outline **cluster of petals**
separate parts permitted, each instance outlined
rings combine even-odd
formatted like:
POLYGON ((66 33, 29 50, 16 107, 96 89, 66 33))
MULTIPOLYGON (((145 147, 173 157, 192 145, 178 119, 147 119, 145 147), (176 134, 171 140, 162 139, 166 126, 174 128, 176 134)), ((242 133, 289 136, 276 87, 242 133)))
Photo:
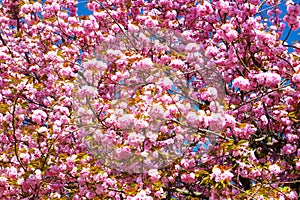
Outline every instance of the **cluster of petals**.
POLYGON ((236 78, 235 78, 233 82, 233 86, 236 87, 242 91, 246 91, 250 89, 251 87, 251 85, 249 79, 245 79, 244 77, 240 76, 236 78))
POLYGON ((288 1, 286 2, 287 6, 287 13, 283 18, 285 22, 287 22, 292 29, 292 30, 296 30, 298 29, 300 24, 299 25, 300 18, 299 13, 300 15, 300 5, 295 3, 291 1, 288 1))
POLYGON ((299 130, 299 101, 300 97, 299 44, 290 44, 290 33, 285 24, 293 31, 299 30, 300 5, 292 0, 286 0, 287 11, 283 16, 275 0, 198 1, 194 4, 187 0, 163 0, 153 1, 133 0, 89 1, 85 6, 93 13, 88 16, 77 17, 78 4, 75 0, 17 1, 3 0, 0 4, 0 147, 0 199, 36 198, 71 199, 92 199, 96 198, 149 200, 166 198, 168 192, 180 199, 185 199, 187 195, 203 195, 207 199, 263 198, 267 195, 272 199, 298 199, 295 189, 300 170, 299 130), (123 163, 133 162, 136 169, 148 164, 154 166, 141 174, 117 165, 123 163), (259 13, 265 8, 264 3, 268 4, 267 13, 271 18, 266 19, 259 13), (249 191, 240 177, 251 182, 249 191), (283 42, 279 39, 286 35, 287 39, 283 42), (252 193, 259 187, 259 194, 252 193), (208 137, 208 133, 214 133, 214 137, 208 137), (260 187, 262 182, 267 189, 260 187), (134 157, 135 153, 143 157, 134 157), (216 74, 223 80, 218 80, 216 74))
POLYGON ((234 176, 234 174, 229 171, 231 170, 227 170, 223 171, 219 168, 218 167, 214 167, 214 168, 211 175, 211 179, 215 180, 216 182, 225 181, 230 181, 234 176))
POLYGON ((273 87, 277 86, 280 82, 281 80, 281 76, 279 74, 270 72, 264 72, 266 73, 261 73, 256 75, 255 77, 258 84, 263 85, 267 87, 273 87))

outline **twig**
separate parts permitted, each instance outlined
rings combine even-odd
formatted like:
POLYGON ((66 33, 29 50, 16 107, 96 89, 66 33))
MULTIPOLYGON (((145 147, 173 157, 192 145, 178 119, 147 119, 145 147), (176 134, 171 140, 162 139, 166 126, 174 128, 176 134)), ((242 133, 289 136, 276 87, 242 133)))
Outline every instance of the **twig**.
POLYGON ((282 44, 284 44, 290 35, 292 28, 290 28, 287 35, 282 42, 282 44))
POLYGON ((277 88, 274 90, 267 92, 266 93, 261 95, 257 97, 247 101, 239 105, 238 107, 234 108, 234 110, 236 110, 243 106, 247 104, 255 101, 271 93, 282 89, 288 86, 290 86, 290 84, 286 85, 285 85, 281 87, 277 88))
POLYGON ((207 133, 217 136, 223 139, 229 141, 233 139, 228 138, 227 137, 213 131, 211 131, 207 129, 197 128, 190 126, 187 125, 182 123, 177 120, 171 119, 173 120, 169 120, 172 121, 182 126, 187 127, 193 129, 197 131, 201 131, 207 133))
POLYGON ((121 193, 125 194, 126 193, 122 190, 120 190, 112 188, 107 188, 108 190, 121 193))
POLYGON ((14 143, 13 141, 14 146, 14 150, 16 157, 16 158, 20 164, 21 166, 24 170, 26 172, 27 170, 23 163, 20 159, 17 147, 17 139, 16 135, 15 120, 15 113, 16 105, 18 100, 18 96, 14 102, 12 116, 12 123, 13 133, 14 143))
POLYGON ((199 197, 206 198, 202 193, 198 192, 193 192, 191 193, 190 191, 177 188, 176 187, 175 191, 187 196, 199 197))
POLYGON ((240 55, 239 55, 237 50, 234 44, 232 43, 233 48, 234 46, 235 52, 239 60, 244 68, 245 69, 250 73, 250 71, 247 67, 243 60, 241 59, 240 55))
POLYGON ((7 47, 9 52, 10 53, 12 58, 14 58, 14 55, 10 49, 7 45, 3 38, 1 34, 0 35, 0 40, 3 44, 3 45, 7 47))

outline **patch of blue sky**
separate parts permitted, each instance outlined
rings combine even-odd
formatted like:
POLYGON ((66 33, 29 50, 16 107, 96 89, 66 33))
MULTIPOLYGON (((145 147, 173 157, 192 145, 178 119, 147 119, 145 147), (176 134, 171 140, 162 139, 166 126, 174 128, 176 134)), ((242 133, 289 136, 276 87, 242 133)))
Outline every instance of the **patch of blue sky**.
POLYGON ((26 126, 30 124, 31 119, 29 119, 25 117, 23 121, 23 126, 26 126))
POLYGON ((199 144, 201 143, 196 143, 198 144, 194 147, 193 147, 192 151, 195 152, 197 152, 201 145, 199 144))
POLYGON ((115 97, 117 100, 120 96, 120 93, 118 91, 115 95, 115 97))
MULTIPOLYGON (((203 151, 204 149, 208 150, 210 145, 212 144, 210 140, 209 141, 208 137, 206 142, 201 144, 199 143, 198 143, 192 148, 192 152, 196 152, 201 148, 203 151)), ((201 164, 200 160, 199 163, 200 164, 201 164)))
POLYGON ((85 15, 89 15, 93 13, 93 12, 89 10, 86 6, 86 5, 88 1, 86 0, 79 0, 77 4, 78 8, 77 13, 79 16, 85 15))
POLYGON ((200 110, 199 106, 195 103, 190 104, 192 105, 192 107, 195 111, 199 111, 200 110))

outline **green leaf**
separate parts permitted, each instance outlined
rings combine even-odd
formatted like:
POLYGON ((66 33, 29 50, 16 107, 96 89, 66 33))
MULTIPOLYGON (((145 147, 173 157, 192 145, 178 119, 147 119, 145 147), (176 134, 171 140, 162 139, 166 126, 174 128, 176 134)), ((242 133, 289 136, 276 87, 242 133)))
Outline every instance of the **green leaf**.
POLYGON ((7 112, 7 111, 9 107, 9 105, 1 103, 0 106, 0 112, 3 113, 7 112))
POLYGON ((196 177, 200 177, 202 175, 208 175, 209 173, 207 171, 203 170, 197 170, 196 173, 196 177))
POLYGON ((246 143, 249 141, 247 140, 242 140, 238 141, 238 143, 239 147, 241 144, 246 143))
POLYGON ((202 184, 207 185, 210 183, 210 176, 207 176, 203 178, 200 183, 202 186, 202 184))

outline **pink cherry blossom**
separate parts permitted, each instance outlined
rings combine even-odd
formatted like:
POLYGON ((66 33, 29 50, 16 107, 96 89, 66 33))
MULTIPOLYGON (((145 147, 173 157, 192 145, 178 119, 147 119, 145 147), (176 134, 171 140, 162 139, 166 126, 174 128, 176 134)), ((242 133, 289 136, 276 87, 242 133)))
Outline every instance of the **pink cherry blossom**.
POLYGON ((181 69, 179 68, 183 68, 185 64, 182 60, 176 59, 175 59, 171 61, 170 66, 176 68, 181 69))
POLYGON ((286 144, 282 149, 282 153, 285 154, 289 155, 295 152, 296 150, 296 146, 290 144, 286 144))
POLYGON ((280 167, 276 164, 272 164, 274 165, 270 165, 269 168, 270 172, 275 175, 276 175, 281 171, 280 167))
POLYGON ((238 87, 240 90, 245 91, 249 89, 250 89, 250 82, 249 80, 244 78, 240 76, 236 78, 235 77, 233 84, 234 87, 238 87))
POLYGON ((39 124, 41 124, 47 117, 47 115, 44 111, 40 110, 35 110, 32 115, 32 117, 33 121, 39 124))
POLYGON ((193 173, 189 173, 191 174, 185 174, 181 175, 181 180, 185 183, 189 183, 187 184, 191 183, 194 183, 195 181, 195 174, 193 173))
POLYGON ((171 88, 173 84, 173 83, 170 78, 166 77, 165 78, 158 80, 158 85, 162 87, 162 88, 166 90, 171 89, 171 88))
POLYGON ((216 182, 220 182, 221 178, 220 175, 221 177, 222 172, 219 168, 215 167, 213 170, 213 173, 212 173, 210 178, 215 180, 216 182))
POLYGON ((234 176, 235 175, 228 170, 225 171, 221 174, 220 179, 224 181, 230 181, 234 176))
POLYGON ((184 199, 188 198, 201 199, 296 199, 300 196, 296 189, 300 171, 299 127, 300 69, 299 42, 293 41, 300 24, 300 7, 297 1, 254 0, 218 1, 160 0, 156 1, 136 0, 121 0, 78 2, 74 0, 16 1, 3 0, 0 4, 0 143, 0 199, 124 199, 184 199), (83 16, 78 16, 83 6, 92 11, 83 16))
POLYGON ((160 179, 161 176, 160 175, 157 169, 150 169, 148 172, 149 177, 150 175, 150 180, 154 182, 160 179))

